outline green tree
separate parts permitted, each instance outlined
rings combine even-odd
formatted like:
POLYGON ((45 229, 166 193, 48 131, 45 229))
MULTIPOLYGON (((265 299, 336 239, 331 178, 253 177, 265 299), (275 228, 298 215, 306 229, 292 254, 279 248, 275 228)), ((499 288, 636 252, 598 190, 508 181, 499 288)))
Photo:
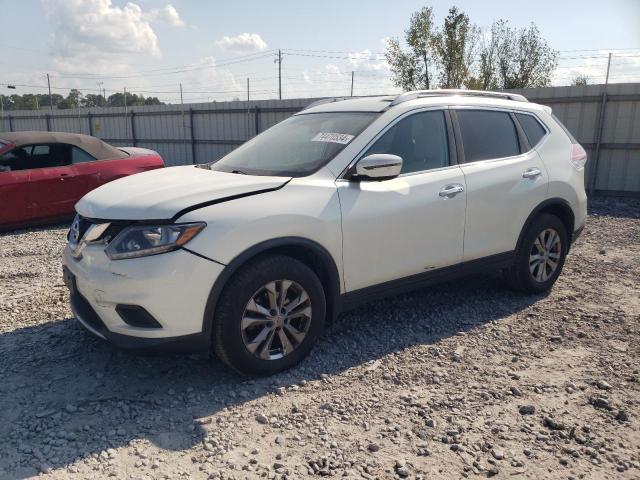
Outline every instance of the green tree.
POLYGON ((474 60, 474 53, 478 35, 477 28, 470 24, 469 17, 463 12, 452 6, 444 22, 443 30, 435 37, 435 49, 440 67, 440 88, 459 88, 463 86, 467 79, 474 60))
POLYGON ((87 94, 82 100, 82 107, 102 107, 106 106, 106 101, 102 95, 91 94, 87 94))
POLYGON ((395 38, 388 42, 386 56, 391 71, 394 84, 405 90, 434 88, 438 86, 445 88, 496 89, 506 89, 548 86, 557 65, 557 52, 550 47, 534 24, 524 28, 511 28, 505 20, 496 20, 486 32, 473 25, 465 13, 454 7, 450 8, 441 30, 435 25, 431 7, 425 7, 412 15, 405 37, 406 49, 401 46, 399 39, 395 38))
POLYGON ((431 7, 424 7, 419 11, 412 14, 409 27, 405 33, 405 41, 409 49, 404 51, 397 38, 390 39, 387 46, 386 58, 392 72, 394 84, 406 90, 417 89, 430 89, 434 84, 434 77, 436 69, 436 61, 437 57, 436 46, 438 39, 438 32, 433 20, 433 12, 431 7))
POLYGON ((78 108, 81 104, 82 97, 82 93, 77 89, 71 89, 69 95, 65 98, 58 104, 58 108, 63 109, 67 109, 78 108))
POLYGON ((477 31, 478 47, 476 67, 472 69, 464 85, 469 89, 484 90, 493 90, 498 89, 497 64, 498 31, 503 21, 499 21, 493 23, 488 32, 477 31))
POLYGON ((573 86, 585 86, 589 84, 589 78, 585 75, 578 75, 572 79, 571 84, 573 86))
POLYGON ((552 76, 557 64, 557 51, 551 49, 546 41, 541 36, 538 28, 533 24, 525 28, 517 29, 509 27, 506 21, 500 20, 492 31, 497 35, 496 45, 497 83, 499 88, 510 89, 550 86, 552 76))

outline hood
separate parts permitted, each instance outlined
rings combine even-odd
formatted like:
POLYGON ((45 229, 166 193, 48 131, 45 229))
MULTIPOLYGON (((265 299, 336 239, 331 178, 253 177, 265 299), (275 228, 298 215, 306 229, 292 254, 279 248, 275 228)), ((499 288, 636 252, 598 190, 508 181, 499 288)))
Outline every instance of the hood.
POLYGON ((289 181, 290 177, 255 176, 227 173, 189 166, 181 166, 154 170, 122 178, 104 185, 85 195, 76 205, 76 210, 80 215, 90 218, 114 220, 149 220, 170 219, 180 212, 202 204, 213 203, 233 197, 280 188, 289 181))

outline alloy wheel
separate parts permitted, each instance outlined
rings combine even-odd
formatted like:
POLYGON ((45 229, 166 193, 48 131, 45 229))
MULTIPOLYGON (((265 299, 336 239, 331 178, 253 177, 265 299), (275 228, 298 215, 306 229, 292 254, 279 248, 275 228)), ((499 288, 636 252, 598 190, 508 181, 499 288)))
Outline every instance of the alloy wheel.
POLYGON ((530 252, 529 261, 529 269, 532 276, 537 282, 545 282, 555 273, 559 266, 562 250, 562 244, 560 236, 556 230, 549 228, 539 233, 534 242, 530 252))
POLYGON ((309 330, 312 319, 312 310, 309 296, 303 287, 294 281, 284 279, 269 282, 256 291, 245 307, 241 326, 243 342, 248 351, 256 357, 265 360, 277 360, 292 353, 303 341, 309 330))

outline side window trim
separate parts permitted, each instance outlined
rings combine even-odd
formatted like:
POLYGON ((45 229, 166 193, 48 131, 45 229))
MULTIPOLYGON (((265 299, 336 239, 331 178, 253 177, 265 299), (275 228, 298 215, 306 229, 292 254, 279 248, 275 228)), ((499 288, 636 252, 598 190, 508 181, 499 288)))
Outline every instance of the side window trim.
POLYGON ((455 137, 458 148, 458 161, 460 165, 466 165, 484 162, 500 161, 502 160, 516 158, 528 152, 524 151, 521 136, 522 132, 520 131, 521 127, 513 120, 513 110, 511 109, 495 107, 489 107, 470 105, 456 105, 450 107, 450 112, 453 120, 455 137), (499 157, 473 161, 469 162, 464 161, 466 160, 462 138, 460 125, 457 114, 458 109, 459 110, 493 111, 507 113, 511 119, 513 123, 517 133, 520 152, 519 154, 506 157, 499 157))
POLYGON ((71 161, 70 166, 86 163, 91 163, 102 160, 106 160, 104 159, 98 159, 79 146, 72 144, 68 144, 71 145, 71 161), (78 150, 88 156, 92 158, 93 159, 85 162, 76 162, 78 163, 73 162, 73 150, 78 150))
MULTIPOLYGON (((65 145, 70 147, 73 145, 60 142, 41 142, 39 143, 27 144, 22 148, 30 147, 29 155, 32 156, 34 151, 35 147, 40 146, 48 146, 48 147, 61 145, 65 146, 65 145)), ((64 165, 51 166, 43 167, 38 167, 26 169, 24 170, 38 170, 54 168, 62 168, 73 167, 73 163, 71 163, 71 158, 69 158, 69 163, 64 165)))
POLYGON ((517 119, 515 114, 512 110, 509 114, 517 132, 520 150, 520 154, 529 152, 532 148, 524 131, 524 130, 517 119))
POLYGON ((449 112, 449 106, 437 106, 433 107, 421 107, 407 111, 395 118, 392 122, 388 124, 381 130, 354 156, 354 160, 350 162, 348 166, 338 175, 337 180, 351 181, 345 177, 355 164, 363 158, 364 153, 380 139, 384 134, 398 123, 412 115, 429 111, 442 111, 445 119, 445 127, 447 131, 447 142, 449 153, 449 165, 443 167, 413 172, 402 173, 400 176, 419 174, 453 167, 457 165, 456 158, 453 153, 457 151, 455 140, 453 139, 452 122, 449 112))
MULTIPOLYGON (((538 122, 545 132, 545 133, 535 145, 529 145, 530 150, 535 148, 543 142, 550 134, 550 130, 546 124, 536 114, 532 112, 520 110, 513 110, 512 112, 515 119, 516 124, 524 131, 516 115, 528 115, 534 118, 538 122)), ((524 136, 527 141, 527 144, 529 144, 528 139, 525 134, 524 136)))

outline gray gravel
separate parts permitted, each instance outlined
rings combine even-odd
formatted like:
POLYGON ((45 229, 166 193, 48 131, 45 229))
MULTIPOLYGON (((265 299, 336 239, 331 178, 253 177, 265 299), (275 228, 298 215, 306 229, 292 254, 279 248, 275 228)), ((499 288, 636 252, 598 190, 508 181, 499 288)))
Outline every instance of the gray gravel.
POLYGON ((21 478, 38 475, 54 478, 124 478, 277 479, 322 476, 353 478, 640 478, 640 204, 634 201, 602 200, 593 203, 587 228, 570 255, 563 274, 550 295, 524 296, 506 291, 496 277, 474 277, 364 306, 343 316, 299 367, 271 378, 250 379, 237 376, 207 356, 138 356, 119 351, 85 333, 72 318, 59 269, 66 228, 57 227, 0 234, 0 478, 21 478))

